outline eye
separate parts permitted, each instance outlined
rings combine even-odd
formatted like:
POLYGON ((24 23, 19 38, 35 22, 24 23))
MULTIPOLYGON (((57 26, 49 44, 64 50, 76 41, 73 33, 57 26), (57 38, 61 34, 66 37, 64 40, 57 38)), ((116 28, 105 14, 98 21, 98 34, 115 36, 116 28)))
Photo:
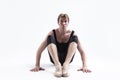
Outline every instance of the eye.
POLYGON ((63 22, 63 20, 60 20, 60 22, 63 22))

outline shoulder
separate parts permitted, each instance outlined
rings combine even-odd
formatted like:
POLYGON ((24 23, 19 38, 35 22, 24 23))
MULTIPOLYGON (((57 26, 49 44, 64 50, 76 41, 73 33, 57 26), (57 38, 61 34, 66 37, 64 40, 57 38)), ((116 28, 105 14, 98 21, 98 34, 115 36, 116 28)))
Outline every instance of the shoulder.
POLYGON ((57 29, 52 29, 49 33, 48 31, 48 35, 54 35, 54 31, 57 31, 57 29))
POLYGON ((45 40, 47 40, 48 36, 52 36, 53 34, 53 30, 51 30, 51 32, 50 30, 46 36, 45 40))
POLYGON ((75 30, 70 31, 73 32, 73 35, 77 36, 77 34, 75 30))
POLYGON ((52 30, 48 32, 48 35, 53 35, 53 30, 52 30))

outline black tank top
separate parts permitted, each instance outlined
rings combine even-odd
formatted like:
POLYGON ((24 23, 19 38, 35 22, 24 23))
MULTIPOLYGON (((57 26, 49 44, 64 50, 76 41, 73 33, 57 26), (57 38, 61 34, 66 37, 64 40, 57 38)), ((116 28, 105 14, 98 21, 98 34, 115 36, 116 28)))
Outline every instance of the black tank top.
POLYGON ((69 39, 66 43, 59 43, 57 40, 56 33, 54 29, 53 31, 55 39, 58 52, 59 53, 67 53, 69 44, 70 43, 70 39, 73 35, 74 33, 73 29, 72 31, 69 39))

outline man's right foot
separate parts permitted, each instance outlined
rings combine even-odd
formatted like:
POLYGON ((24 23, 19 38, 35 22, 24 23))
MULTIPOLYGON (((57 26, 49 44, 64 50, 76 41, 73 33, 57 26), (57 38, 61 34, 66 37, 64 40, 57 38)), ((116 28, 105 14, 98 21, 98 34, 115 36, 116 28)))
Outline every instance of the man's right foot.
POLYGON ((68 70, 68 66, 64 65, 63 64, 62 73, 63 78, 64 77, 68 77, 69 75, 68 70))
POLYGON ((56 70, 54 74, 54 76, 59 77, 63 76, 62 75, 62 68, 60 64, 55 66, 56 70))

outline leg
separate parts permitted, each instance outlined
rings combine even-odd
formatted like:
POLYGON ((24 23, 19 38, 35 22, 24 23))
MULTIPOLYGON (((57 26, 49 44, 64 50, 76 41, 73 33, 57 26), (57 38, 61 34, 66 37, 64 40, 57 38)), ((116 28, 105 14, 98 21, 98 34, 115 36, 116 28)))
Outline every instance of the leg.
POLYGON ((47 47, 51 57, 52 57, 53 60, 55 65, 59 65, 60 63, 58 57, 57 49, 55 44, 52 43, 47 46, 49 47, 47 47))
POLYGON ((61 65, 58 58, 57 49, 56 45, 54 44, 55 42, 55 40, 53 36, 48 36, 48 44, 49 42, 48 46, 49 47, 47 47, 51 57, 52 57, 52 59, 54 62, 56 69, 55 73, 53 74, 57 77, 61 77, 62 75, 62 70, 61 65))
POLYGON ((69 45, 66 58, 64 64, 65 65, 69 65, 70 62, 73 57, 74 53, 75 53, 77 48, 78 38, 77 36, 73 36, 70 38, 69 45))
POLYGON ((73 56, 76 51, 77 47, 77 43, 75 42, 71 42, 69 46, 68 51, 64 64, 69 65, 70 62, 73 56))
POLYGON ((78 37, 76 36, 72 36, 70 39, 68 50, 67 55, 65 61, 63 65, 63 76, 67 77, 68 76, 69 76, 68 72, 68 68, 69 64, 71 61, 76 51, 78 41, 78 37))
POLYGON ((71 42, 69 46, 67 55, 65 61, 63 65, 63 76, 65 77, 69 76, 68 71, 68 67, 71 60, 75 52, 76 52, 77 44, 76 42, 71 42))

